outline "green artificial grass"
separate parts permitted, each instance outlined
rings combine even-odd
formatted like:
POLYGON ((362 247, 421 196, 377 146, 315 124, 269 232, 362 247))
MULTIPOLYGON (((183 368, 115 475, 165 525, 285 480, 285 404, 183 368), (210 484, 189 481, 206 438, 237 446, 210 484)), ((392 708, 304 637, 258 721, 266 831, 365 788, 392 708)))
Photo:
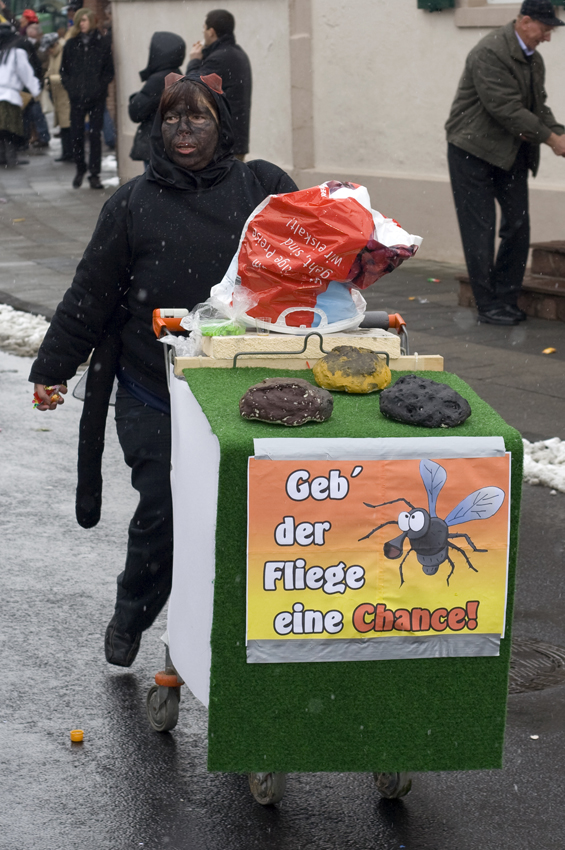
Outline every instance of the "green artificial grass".
MULTIPOLYGON (((522 437, 460 379, 453 374, 421 371, 418 375, 446 383, 468 399, 473 413, 463 425, 450 429, 429 429, 393 422, 380 415, 378 394, 359 396, 334 393, 334 413, 329 421, 292 428, 241 419, 237 402, 250 386, 276 374, 313 380, 312 373, 244 368, 185 370, 184 375, 219 440, 221 449, 216 548, 216 571, 212 647, 208 769, 239 772, 410 771, 489 769, 502 767, 523 455, 522 437), (435 436, 502 436, 512 456, 510 567, 506 636, 501 642, 499 657, 455 658, 345 662, 247 664, 245 642, 246 604, 246 503, 247 460, 253 453, 254 437, 424 437, 435 436)), ((394 372, 393 381, 405 373, 394 372)))

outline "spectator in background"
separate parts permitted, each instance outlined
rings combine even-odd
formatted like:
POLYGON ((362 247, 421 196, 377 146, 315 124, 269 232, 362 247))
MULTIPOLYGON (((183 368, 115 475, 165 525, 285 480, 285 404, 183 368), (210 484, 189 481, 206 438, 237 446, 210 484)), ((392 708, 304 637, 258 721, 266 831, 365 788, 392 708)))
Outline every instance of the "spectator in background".
POLYGON ((148 165, 150 157, 150 137, 153 123, 165 85, 165 77, 172 72, 181 74, 180 67, 184 61, 186 53, 186 44, 180 36, 169 32, 157 32, 152 35, 147 66, 140 74, 140 78, 145 84, 140 91, 130 96, 128 110, 130 119, 139 125, 136 132, 130 156, 132 160, 141 161, 148 165))
POLYGON ((537 173, 540 157, 540 145, 546 143, 557 156, 565 156, 565 127, 559 123, 546 103, 544 62, 536 47, 551 40, 552 29, 564 24, 556 15, 550 0, 524 0, 517 19, 483 37, 469 53, 447 123, 448 159, 453 193, 471 286, 477 305, 479 322, 509 327, 527 318, 517 304, 528 257, 530 233, 528 205, 528 172, 537 173), (495 260, 496 199, 501 209, 500 243, 495 260))
POLYGON ((23 163, 17 161, 17 150, 23 139, 23 125, 21 92, 25 87, 34 97, 40 93, 40 84, 34 73, 26 52, 21 46, 21 39, 17 34, 14 26, 8 23, 0 24, 0 163, 9 169, 23 163))
POLYGON ((29 9, 25 9, 22 13, 20 19, 20 30, 19 28, 20 35, 25 35, 27 27, 31 23, 39 24, 39 20, 35 11, 29 9))
POLYGON ((236 42, 234 34, 235 24, 234 16, 230 12, 223 10, 213 10, 206 16, 203 33, 203 42, 197 41, 191 49, 187 73, 198 70, 203 76, 216 72, 222 79, 223 89, 231 109, 235 141, 234 148, 235 157, 243 161, 249 150, 249 135, 252 83, 251 67, 247 55, 236 42))
POLYGON ((17 26, 17 21, 9 6, 3 1, 5 0, 0 0, 0 24, 6 23, 10 23, 17 26))
POLYGON ((77 170, 72 184, 75 189, 81 187, 87 169, 84 150, 85 118, 89 114, 89 179, 90 187, 94 189, 104 189, 99 177, 101 166, 101 136, 108 86, 114 75, 110 38, 101 34, 96 28, 96 20, 94 14, 90 9, 82 8, 75 13, 73 26, 64 47, 60 71, 62 83, 68 93, 71 106, 71 137, 73 154, 77 170))
MULTIPOLYGON (((49 129, 39 99, 32 96, 25 106, 23 116, 25 141, 24 150, 30 146, 30 141, 32 149, 40 150, 48 148, 50 139, 49 129)), ((35 74, 42 88, 44 76, 44 70, 40 54, 41 28, 36 16, 36 22, 31 22, 26 27, 21 47, 26 50, 35 74)))
POLYGON ((65 39, 54 34, 55 38, 47 50, 49 59, 45 79, 52 99, 54 111, 54 124, 60 128, 61 148, 61 155, 55 162, 74 162, 71 139, 70 118, 70 103, 68 95, 62 84, 60 70, 65 39))

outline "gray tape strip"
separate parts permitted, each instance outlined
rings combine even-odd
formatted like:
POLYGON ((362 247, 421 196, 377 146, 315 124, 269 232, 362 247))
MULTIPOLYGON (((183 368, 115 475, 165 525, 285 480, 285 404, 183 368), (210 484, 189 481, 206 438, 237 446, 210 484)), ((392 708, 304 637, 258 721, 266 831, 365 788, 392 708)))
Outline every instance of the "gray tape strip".
POLYGON ((353 460, 410 459, 434 459, 468 457, 490 457, 503 456, 505 452, 504 440, 501 436, 480 437, 461 437, 441 436, 443 437, 407 438, 264 438, 254 439, 254 454, 256 458, 276 460, 353 460))
POLYGON ((256 640, 248 641, 247 650, 247 663, 258 663, 319 662, 385 660, 413 658, 482 657, 495 657, 499 655, 500 634, 481 634, 477 635, 441 635, 430 637, 400 637, 361 639, 315 640, 256 640))

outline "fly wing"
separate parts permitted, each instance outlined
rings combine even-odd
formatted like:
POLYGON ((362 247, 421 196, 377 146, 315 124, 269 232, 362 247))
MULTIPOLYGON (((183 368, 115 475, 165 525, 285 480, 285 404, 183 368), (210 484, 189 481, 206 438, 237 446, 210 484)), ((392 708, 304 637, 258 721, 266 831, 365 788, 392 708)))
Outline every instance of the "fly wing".
POLYGON ((434 461, 426 459, 420 461, 420 474, 428 495, 429 511, 430 516, 436 517, 436 504, 439 493, 446 482, 447 476, 446 470, 434 461))
POLYGON ((492 486, 481 488, 474 492, 461 501, 448 515, 445 519, 446 524, 450 526, 461 524, 474 520, 482 520, 490 518, 497 512, 504 502, 505 496, 505 492, 497 487, 492 486))

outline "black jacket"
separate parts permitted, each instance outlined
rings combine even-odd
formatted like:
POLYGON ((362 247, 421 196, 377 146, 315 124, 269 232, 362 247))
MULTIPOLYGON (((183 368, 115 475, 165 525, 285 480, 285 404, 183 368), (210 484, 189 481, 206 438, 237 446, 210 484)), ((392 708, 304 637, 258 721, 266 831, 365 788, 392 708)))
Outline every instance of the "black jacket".
POLYGON ((186 44, 180 36, 169 32, 156 32, 152 37, 150 45, 148 66, 140 73, 141 80, 146 83, 140 91, 130 96, 128 111, 131 121, 141 124, 137 129, 130 155, 131 159, 148 161, 150 157, 150 135, 154 119, 164 87, 165 77, 172 72, 181 73, 180 66, 184 62, 186 51, 186 44))
POLYGON ((92 103, 106 98, 108 86, 114 76, 114 71, 111 47, 111 40, 109 36, 104 36, 97 30, 90 30, 87 41, 83 40, 81 35, 68 39, 64 47, 60 71, 62 83, 68 94, 71 102, 82 103, 92 103))
POLYGON ((35 76, 43 86, 44 75, 44 71, 39 54, 39 42, 34 42, 30 39, 24 36, 21 42, 16 45, 25 50, 27 54, 35 76))
POLYGON ((190 61, 187 67, 187 73, 196 71, 200 74, 205 75, 216 73, 222 78, 223 88, 231 109, 234 135, 234 153, 240 155, 246 154, 249 150, 249 134, 252 86, 252 76, 250 63, 247 55, 240 46, 235 43, 234 35, 225 35, 209 46, 204 48, 202 60, 194 59, 190 61))

